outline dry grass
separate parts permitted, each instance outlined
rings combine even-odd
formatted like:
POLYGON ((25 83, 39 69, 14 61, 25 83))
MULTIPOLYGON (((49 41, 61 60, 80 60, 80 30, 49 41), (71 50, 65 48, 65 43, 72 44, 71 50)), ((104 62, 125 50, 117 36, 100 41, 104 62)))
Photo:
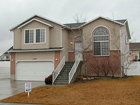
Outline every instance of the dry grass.
POLYGON ((76 83, 71 85, 65 86, 45 86, 34 88, 30 94, 30 97, 28 98, 26 93, 23 92, 14 96, 1 100, 1 102, 21 103, 35 103, 39 104, 56 105, 140 105, 140 79, 139 75, 134 77, 122 79, 102 79, 85 83, 76 83))

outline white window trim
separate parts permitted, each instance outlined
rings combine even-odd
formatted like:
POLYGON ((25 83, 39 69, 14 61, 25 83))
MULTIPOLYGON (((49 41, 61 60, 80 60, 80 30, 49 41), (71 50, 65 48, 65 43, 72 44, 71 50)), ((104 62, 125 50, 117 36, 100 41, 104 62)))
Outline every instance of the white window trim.
POLYGON ((100 26, 97 26, 93 29, 91 34, 92 36, 92 43, 97 42, 109 42, 109 54, 107 55, 94 55, 94 46, 93 45, 95 44, 92 44, 93 48, 92 46, 93 50, 93 56, 110 56, 110 52, 111 44, 110 45, 111 39, 111 33, 108 27, 107 27, 103 25, 98 25, 100 26), (99 27, 104 27, 108 30, 109 34, 110 35, 97 35, 93 35, 94 30, 98 28, 99 27), (107 41, 94 41, 93 37, 94 39, 94 36, 96 37, 97 36, 109 36, 109 40, 107 41))
POLYGON ((32 44, 45 44, 46 42, 46 28, 32 28, 28 29, 24 29, 24 43, 25 45, 32 44), (36 43, 36 29, 45 29, 45 42, 42 42, 36 43), (34 30, 34 42, 32 43, 25 43, 25 31, 27 30, 34 30))
MULTIPOLYGON (((93 56, 110 56, 110 47, 109 50, 109 54, 107 55, 94 55, 94 50, 93 52, 93 56)), ((101 52, 102 52, 101 45, 100 48, 101 52)), ((100 41, 101 43, 105 41, 103 41, 100 41)), ((106 41, 106 42, 110 42, 108 41, 106 41)), ((93 41, 93 43, 94 43, 94 42, 93 41)), ((102 54, 103 53, 101 53, 101 54, 102 54)))
POLYGON ((22 25, 21 25, 17 28, 19 29, 32 22, 32 21, 36 21, 46 25, 50 27, 54 27, 53 26, 47 23, 34 18, 33 19, 27 22, 22 25))

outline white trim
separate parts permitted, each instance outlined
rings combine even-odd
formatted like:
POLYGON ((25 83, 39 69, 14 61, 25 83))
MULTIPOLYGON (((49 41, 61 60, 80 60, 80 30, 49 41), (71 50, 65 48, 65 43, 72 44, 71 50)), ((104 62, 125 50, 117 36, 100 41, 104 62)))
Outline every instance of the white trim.
POLYGON ((19 50, 13 51, 15 50, 10 50, 7 52, 34 52, 47 51, 62 51, 64 48, 60 49, 48 49, 44 50, 46 49, 38 50, 30 50, 32 49, 26 50, 19 50))
POLYGON ((121 39, 122 31, 122 27, 120 27, 120 44, 119 42, 120 46, 120 57, 119 55, 120 59, 119 57, 120 62, 120 69, 121 71, 120 76, 123 77, 122 71, 122 67, 121 66, 122 66, 121 61, 122 63, 122 56, 121 58, 122 48, 121 39))
POLYGON ((121 23, 111 19, 100 16, 84 24, 77 28, 80 28, 96 20, 100 18, 104 18, 103 19, 111 21, 120 25, 125 25, 121 23))
MULTIPOLYGON (((93 47, 94 49, 93 42, 94 44, 93 36, 94 38, 93 34, 94 30, 98 28, 99 27, 104 27, 108 30, 109 34, 109 39, 108 41, 99 41, 100 42, 108 42, 109 44, 109 54, 107 55, 94 55, 93 53, 93 56, 110 56, 110 53, 111 49, 110 51, 111 47, 111 32, 107 26, 103 25, 99 25, 97 26, 93 29, 91 33, 92 43, 92 52, 94 50, 93 47)), ((99 42, 97 41, 95 41, 95 42, 99 42)), ((108 35, 104 35, 107 36, 108 36, 108 35)), ((96 34, 95 36, 97 36, 96 34)), ((100 36, 100 35, 99 34, 99 36, 100 36)))
POLYGON ((60 47, 64 46, 62 44, 62 27, 60 30, 60 47))
POLYGON ((70 28, 60 23, 53 21, 50 19, 37 15, 33 15, 33 16, 27 19, 14 27, 9 30, 11 31, 23 23, 29 20, 34 17, 37 17, 42 18, 46 20, 50 21, 54 23, 67 28, 70 29, 70 28))
POLYGON ((42 60, 18 60, 17 59, 16 64, 19 62, 53 62, 54 64, 54 60, 50 59, 44 59, 42 60))
POLYGON ((33 19, 27 22, 22 25, 21 25, 17 28, 19 29, 32 22, 32 21, 36 21, 46 25, 50 27, 54 27, 53 26, 49 24, 44 22, 34 18, 33 19))
POLYGON ((46 28, 30 28, 28 29, 24 29, 24 44, 26 45, 31 44, 29 45, 34 44, 46 44, 46 28), (45 42, 42 42, 36 43, 36 30, 38 29, 42 30, 40 29, 45 29, 45 42), (25 31, 27 30, 34 30, 34 42, 32 43, 25 43, 25 31))
POLYGON ((125 26, 126 22, 128 22, 127 18, 125 22, 124 23, 125 26))

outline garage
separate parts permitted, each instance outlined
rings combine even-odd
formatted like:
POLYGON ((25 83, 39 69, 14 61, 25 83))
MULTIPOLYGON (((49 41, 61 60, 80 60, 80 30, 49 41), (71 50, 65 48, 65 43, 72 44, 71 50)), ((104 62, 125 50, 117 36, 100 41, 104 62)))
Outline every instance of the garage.
POLYGON ((16 67, 15 78, 17 80, 23 80, 38 81, 44 81, 45 78, 52 74, 52 73, 54 69, 54 63, 51 61, 19 61, 16 63, 16 67))

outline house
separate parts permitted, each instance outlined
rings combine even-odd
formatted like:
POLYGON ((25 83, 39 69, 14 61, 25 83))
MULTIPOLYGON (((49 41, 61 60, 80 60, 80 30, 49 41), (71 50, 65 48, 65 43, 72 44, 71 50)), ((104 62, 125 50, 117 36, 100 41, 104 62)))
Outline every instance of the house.
POLYGON ((8 51, 14 48, 12 47, 8 49, 5 53, 0 56, 0 60, 3 61, 10 61, 10 59, 11 57, 9 52, 8 51))
POLYGON ((129 44, 130 54, 130 61, 138 61, 140 58, 140 43, 138 42, 133 42, 135 43, 131 43, 129 44))
POLYGON ((68 84, 74 81, 75 77, 80 75, 84 76, 88 75, 89 76, 107 76, 111 75, 116 76, 122 77, 124 71, 122 67, 120 66, 120 62, 123 62, 121 65, 125 65, 125 63, 120 55, 124 54, 126 57, 130 55, 125 53, 129 52, 129 43, 130 35, 129 31, 128 22, 126 19, 120 20, 113 20, 103 17, 99 17, 89 22, 61 24, 52 20, 36 15, 32 17, 21 23, 10 30, 14 32, 14 42, 13 49, 9 51, 11 54, 11 79, 16 80, 28 80, 43 81, 45 77, 49 76, 49 75, 53 74, 53 84, 68 84), (86 67, 84 62, 86 57, 87 62, 86 67), (115 65, 115 71, 113 68, 115 65))

